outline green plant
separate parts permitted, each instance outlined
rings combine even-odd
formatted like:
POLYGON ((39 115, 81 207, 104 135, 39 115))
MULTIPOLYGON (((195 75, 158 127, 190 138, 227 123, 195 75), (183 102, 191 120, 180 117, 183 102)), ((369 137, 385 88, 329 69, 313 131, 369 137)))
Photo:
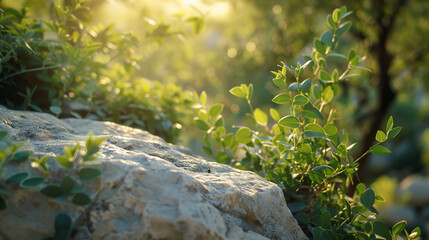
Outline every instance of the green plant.
MULTIPOLYGON (((98 120, 111 121, 147 130, 171 142, 175 141, 181 130, 180 126, 184 123, 190 113, 189 108, 193 103, 190 93, 185 92, 178 86, 171 84, 167 86, 134 76, 134 69, 140 68, 139 62, 142 56, 135 51, 139 48, 139 39, 131 33, 117 33, 112 25, 105 26, 99 25, 93 27, 90 23, 90 9, 84 0, 66 1, 62 4, 53 3, 50 19, 43 21, 27 17, 28 8, 23 7, 21 11, 9 8, 0 9, 0 96, 0 104, 15 109, 29 109, 53 114, 62 117, 84 117, 98 120)), ((156 37, 157 41, 165 38, 169 35, 159 33, 156 37)), ((198 18, 196 23, 203 20, 198 18)))
MULTIPOLYGON (((246 114, 249 126, 233 126, 238 129, 235 133, 227 132, 222 115, 223 104, 214 104, 209 108, 205 108, 207 96, 205 92, 196 97, 200 103, 196 108, 196 116, 194 120, 197 127, 205 132, 203 139, 204 144, 203 149, 206 154, 214 156, 217 162, 229 164, 237 168, 254 171, 282 188, 289 207, 305 231, 315 239, 375 239, 377 235, 386 239, 395 239, 405 230, 406 222, 402 220, 390 230, 386 224, 377 219, 378 212, 373 204, 384 199, 362 183, 358 184, 353 196, 347 196, 347 190, 353 182, 353 176, 357 171, 360 159, 367 154, 385 155, 391 152, 381 143, 393 138, 401 131, 401 127, 393 127, 393 117, 389 118, 385 131, 378 131, 375 140, 378 142, 363 155, 355 159, 350 153, 355 143, 350 145, 347 130, 338 131, 335 106, 332 102, 341 90, 339 84, 360 75, 358 70, 368 70, 360 65, 363 59, 352 49, 346 56, 339 52, 340 48, 339 37, 350 29, 352 23, 344 19, 351 14, 343 7, 333 11, 327 18, 328 29, 319 38, 315 38, 311 56, 302 56, 303 63, 298 62, 295 67, 282 64, 280 70, 271 72, 275 75, 273 83, 283 91, 271 100, 282 107, 281 111, 290 110, 283 117, 276 109, 270 108, 269 114, 275 123, 270 123, 268 114, 252 105, 253 85, 242 84, 229 90, 232 95, 246 100, 251 112, 246 114), (335 60, 345 60, 345 64, 335 67, 335 60)), ((407 239, 417 239, 420 234, 420 229, 416 228, 409 234, 405 231, 407 239)))
MULTIPOLYGON (((12 194, 16 186, 24 189, 33 188, 39 188, 41 194, 59 201, 69 201, 77 206, 85 206, 91 203, 91 198, 84 190, 82 182, 99 177, 101 175, 101 171, 90 166, 95 164, 97 159, 96 155, 99 150, 104 138, 93 139, 91 134, 87 137, 84 148, 78 143, 73 147, 67 145, 64 149, 64 155, 60 155, 55 158, 58 165, 62 167, 67 173, 60 179, 52 179, 48 163, 49 156, 36 157, 31 150, 20 150, 26 143, 17 144, 12 142, 8 137, 8 132, 0 132, 0 210, 7 210, 7 198, 12 194), (27 171, 22 171, 14 173, 4 178, 2 174, 5 164, 30 164, 32 168, 37 168, 41 174, 32 175, 27 171)), ((51 239, 67 239, 71 231, 73 222, 71 217, 66 213, 58 213, 54 221, 55 237, 51 239)))

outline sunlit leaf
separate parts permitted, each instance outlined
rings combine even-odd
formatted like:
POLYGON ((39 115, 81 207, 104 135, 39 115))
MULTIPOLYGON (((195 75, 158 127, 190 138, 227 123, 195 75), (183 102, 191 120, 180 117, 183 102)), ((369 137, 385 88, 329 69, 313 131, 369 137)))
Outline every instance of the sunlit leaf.
POLYGON ((378 145, 374 146, 370 149, 370 152, 376 155, 385 155, 390 153, 392 152, 388 149, 382 146, 378 145))
POLYGON ((290 101, 291 99, 291 98, 288 94, 284 93, 280 94, 279 94, 275 96, 272 100, 274 103, 280 104, 284 104, 290 101))
POLYGON ((293 128, 294 128, 298 127, 300 123, 296 117, 292 116, 285 116, 279 120, 278 124, 284 127, 293 128))
POLYGON ((245 144, 249 143, 251 140, 253 135, 250 130, 250 129, 246 127, 243 127, 239 129, 236 134, 236 138, 237 142, 245 144))
POLYGON ((258 108, 257 107, 254 111, 254 116, 257 123, 261 125, 266 125, 268 122, 268 117, 263 111, 258 108))

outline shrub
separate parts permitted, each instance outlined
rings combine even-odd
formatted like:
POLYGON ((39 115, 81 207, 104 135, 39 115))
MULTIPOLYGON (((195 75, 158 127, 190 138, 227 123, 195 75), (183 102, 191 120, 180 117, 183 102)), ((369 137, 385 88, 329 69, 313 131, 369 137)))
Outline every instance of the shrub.
MULTIPOLYGON (((138 79, 133 76, 134 68, 138 68, 141 56, 135 53, 140 41, 132 34, 115 32, 113 26, 90 26, 89 21, 89 9, 83 0, 63 2, 66 6, 54 4, 51 20, 43 21, 28 18, 25 7, 20 11, 8 8, 0 10, 0 24, 1 28, 0 45, 0 103, 10 108, 35 110, 41 112, 48 112, 60 117, 85 117, 97 120, 111 121, 143 129, 160 136, 170 142, 175 141, 192 104, 192 96, 173 84, 166 86, 144 79, 138 79)), ((165 37, 165 35, 158 35, 157 41, 165 37)))
MULTIPOLYGON (((203 149, 206 154, 214 156, 217 162, 229 164, 237 168, 253 171, 275 183, 283 190, 288 206, 305 231, 315 239, 375 239, 377 235, 387 239, 396 239, 406 226, 406 221, 399 222, 390 230, 386 224, 377 219, 378 213, 373 205, 384 199, 362 183, 358 184, 352 197, 347 195, 347 189, 353 184, 353 176, 357 171, 361 157, 354 158, 350 152, 354 145, 349 143, 347 130, 337 128, 338 121, 333 102, 340 91, 340 83, 347 82, 350 78, 359 77, 359 69, 367 70, 359 64, 364 60, 352 49, 346 56, 339 52, 340 46, 339 37, 350 29, 352 23, 344 19, 351 14, 343 7, 333 11, 327 18, 328 29, 319 38, 315 38, 311 56, 302 56, 303 61, 289 67, 283 62, 278 71, 273 71, 274 76, 273 83, 283 91, 271 100, 275 103, 281 105, 282 110, 290 110, 284 117, 274 108, 269 109, 269 113, 274 123, 269 120, 268 114, 259 108, 254 108, 251 102, 253 91, 253 84, 242 84, 229 90, 231 94, 247 101, 251 112, 247 114, 248 126, 235 126, 237 132, 227 132, 222 115, 223 104, 214 104, 209 109, 205 106, 207 97, 205 91, 196 97, 200 101, 194 120, 197 127, 205 132, 203 139, 204 144, 203 149), (332 59, 345 61, 344 67, 334 67, 332 59)), ((391 152, 381 143, 393 138, 401 131, 401 127, 394 127, 393 117, 390 117, 385 130, 377 132, 375 139, 377 143, 364 154, 384 155, 391 152)), ((418 238, 421 229, 415 228, 410 235, 405 231, 408 240, 418 238)))

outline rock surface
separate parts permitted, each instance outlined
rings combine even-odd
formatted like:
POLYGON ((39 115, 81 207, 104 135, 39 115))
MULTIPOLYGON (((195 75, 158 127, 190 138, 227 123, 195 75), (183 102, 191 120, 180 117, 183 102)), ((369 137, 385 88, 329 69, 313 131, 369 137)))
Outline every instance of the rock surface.
MULTIPOLYGON (((287 207, 280 188, 251 172, 234 169, 228 166, 206 161, 191 154, 187 149, 166 143, 161 139, 146 132, 109 122, 98 122, 89 120, 69 119, 60 120, 48 114, 29 112, 12 111, 0 106, 0 130, 8 130, 13 141, 30 141, 27 145, 38 155, 60 155, 66 145, 75 145, 77 141, 83 143, 89 131, 96 137, 102 136, 106 138, 99 153, 100 162, 96 167, 102 171, 101 177, 88 182, 87 192, 92 194, 93 203, 84 207, 76 207, 70 203, 52 201, 35 190, 17 188, 12 195, 8 197, 8 209, 0 212, 0 230, 9 239, 38 239, 54 235, 53 221, 57 213, 61 211, 69 213, 75 221, 72 239, 268 239, 307 239, 287 207)), ((51 158, 49 161, 54 181, 60 177, 62 171, 51 158)), ((2 177, 6 178, 19 168, 24 168, 25 163, 17 166, 8 163, 2 177)), ((36 169, 26 169, 34 175, 38 173, 36 169)))

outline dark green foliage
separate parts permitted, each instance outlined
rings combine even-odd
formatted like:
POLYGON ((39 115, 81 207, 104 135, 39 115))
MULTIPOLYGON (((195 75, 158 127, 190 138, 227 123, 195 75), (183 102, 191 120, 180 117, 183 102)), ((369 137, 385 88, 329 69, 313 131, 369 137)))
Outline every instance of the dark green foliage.
MULTIPOLYGON (((358 184, 354 196, 347 196, 347 191, 358 169, 360 159, 371 152, 379 156, 391 152, 380 144, 400 133, 401 127, 393 128, 393 118, 389 119, 385 132, 379 131, 376 137, 377 143, 362 156, 354 160, 349 151, 356 145, 349 143, 348 133, 345 129, 339 130, 334 101, 339 93, 339 84, 351 77, 358 77, 361 69, 359 65, 362 59, 352 49, 346 58, 341 52, 339 37, 350 29, 351 23, 344 20, 350 13, 343 7, 333 11, 327 19, 329 29, 313 41, 314 47, 311 56, 303 56, 304 63, 297 62, 296 66, 280 65, 280 70, 271 72, 275 75, 273 82, 282 92, 274 97, 272 101, 283 106, 288 113, 282 116, 277 110, 271 108, 269 112, 273 121, 269 121, 268 116, 262 109, 252 107, 251 99, 254 86, 242 84, 229 90, 232 95, 247 100, 251 112, 247 114, 248 122, 245 126, 234 126, 239 129, 235 133, 228 133, 224 127, 221 112, 212 113, 205 107, 206 97, 205 91, 198 97, 202 106, 196 110, 195 121, 201 130, 206 131, 203 139, 205 152, 215 157, 217 162, 229 164, 237 168, 254 171, 282 188, 289 207, 303 228, 310 232, 312 239, 375 239, 375 234, 392 240, 392 233, 386 224, 377 219, 378 213, 373 205, 378 201, 384 200, 364 184, 358 184), (238 155, 238 150, 245 151, 245 158, 238 155), (336 61, 346 61, 340 67, 335 65, 336 61), (333 56, 338 59, 332 61, 333 56)), ((395 239, 403 229, 401 225, 394 229, 395 239)))
MULTIPOLYGON (((60 117, 83 117, 106 121, 111 121, 146 130, 165 139, 170 142, 175 141, 193 103, 191 95, 173 84, 164 85, 133 76, 134 68, 139 68, 140 55, 132 53, 138 48, 139 40, 131 34, 116 33, 112 25, 99 27, 89 26, 90 9, 82 0, 70 2, 67 7, 56 3, 51 6, 55 14, 51 14, 51 19, 43 21, 29 18, 25 7, 20 11, 13 9, 0 9, 1 36, 0 41, 0 104, 15 109, 26 109, 47 112, 60 117), (48 38, 44 36, 49 34, 55 36, 48 38), (83 10, 87 14, 81 14, 83 10), (106 61, 101 59, 111 59, 106 61)), ((203 18, 196 16, 188 20, 194 25, 196 33, 200 31, 203 25, 203 18)), ((16 156, 16 160, 23 160, 28 153, 21 153, 16 156)), ((158 35, 157 40, 162 40, 166 35, 158 35)))

